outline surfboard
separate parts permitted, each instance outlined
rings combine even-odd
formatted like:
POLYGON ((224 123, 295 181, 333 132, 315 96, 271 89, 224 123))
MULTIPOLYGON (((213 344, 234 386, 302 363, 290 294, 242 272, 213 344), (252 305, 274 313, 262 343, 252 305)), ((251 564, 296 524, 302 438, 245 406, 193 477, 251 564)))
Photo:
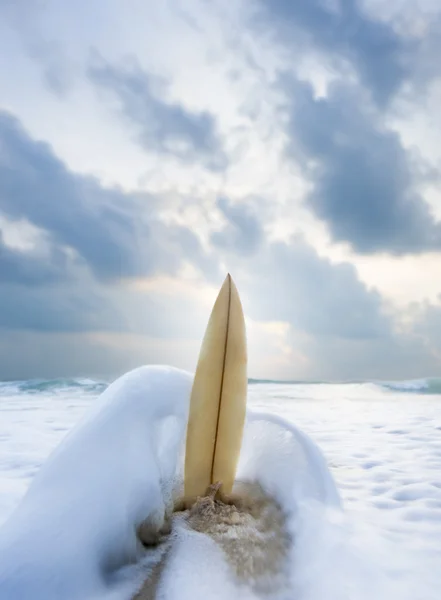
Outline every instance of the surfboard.
POLYGON ((314 507, 321 501, 327 506, 339 499, 332 477, 320 452, 304 434, 280 417, 260 412, 246 411, 247 383, 247 348, 244 318, 239 295, 232 279, 228 274, 215 302, 202 343, 190 397, 184 469, 184 497, 180 497, 182 478, 179 484, 179 496, 172 519, 172 535, 165 542, 165 550, 133 600, 152 600, 158 597, 179 597, 184 589, 189 597, 197 597, 214 588, 224 597, 242 596, 245 588, 255 597, 291 597, 294 593, 292 574, 294 543, 293 528, 298 522, 298 501, 314 507), (202 563, 211 568, 199 568, 202 563), (309 497, 315 502, 304 502, 309 497))
POLYGON ((247 347, 244 315, 238 291, 229 273, 223 284, 213 307, 202 343, 192 388, 187 429, 185 460, 184 493, 187 498, 203 496, 210 485, 221 482, 220 492, 230 494, 233 487, 242 441, 246 410, 247 386, 247 347))

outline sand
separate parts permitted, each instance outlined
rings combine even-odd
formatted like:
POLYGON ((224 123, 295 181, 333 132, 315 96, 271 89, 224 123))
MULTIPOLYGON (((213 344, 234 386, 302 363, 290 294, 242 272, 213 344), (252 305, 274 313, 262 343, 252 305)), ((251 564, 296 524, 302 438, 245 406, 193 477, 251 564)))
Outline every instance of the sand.
MULTIPOLYGON (((263 596, 277 592, 287 585, 288 575, 288 554, 291 542, 286 526, 286 520, 280 505, 272 498, 256 483, 240 483, 235 486, 235 495, 228 498, 218 496, 218 486, 211 486, 207 496, 198 499, 187 509, 188 501, 179 502, 174 517, 184 521, 188 528, 211 537, 221 548, 233 576, 239 584, 246 585, 255 592, 263 596)), ((159 562, 150 573, 142 588, 133 600, 154 600, 162 574, 166 566, 172 545, 170 541, 159 562)))

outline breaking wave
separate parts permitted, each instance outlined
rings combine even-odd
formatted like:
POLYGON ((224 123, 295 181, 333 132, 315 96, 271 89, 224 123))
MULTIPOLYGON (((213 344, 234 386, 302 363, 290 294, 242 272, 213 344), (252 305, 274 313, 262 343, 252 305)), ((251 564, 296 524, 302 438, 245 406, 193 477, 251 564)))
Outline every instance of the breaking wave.
POLYGON ((49 380, 41 379, 34 379, 28 380, 0 382, 0 395, 16 395, 24 393, 29 394, 39 394, 72 391, 76 390, 87 393, 98 394, 105 390, 109 383, 107 383, 86 378, 62 378, 49 380))
POLYGON ((280 384, 296 386, 297 385, 305 386, 309 385, 320 386, 365 386, 371 388, 374 386, 380 390, 385 391, 431 395, 441 395, 441 378, 432 377, 434 378, 410 379, 412 380, 380 381, 376 380, 366 381, 335 382, 319 381, 302 381, 298 380, 288 381, 250 379, 248 384, 270 384, 275 385, 280 384))
POLYGON ((389 390, 409 393, 432 394, 441 394, 441 378, 429 378, 425 379, 420 379, 400 381, 382 382, 379 385, 389 390))
MULTIPOLYGON (((277 385, 303 388, 304 393, 311 385, 311 393, 315 395, 312 388, 319 386, 322 390, 325 386, 336 392, 337 385, 341 390, 353 386, 372 392, 375 388, 379 393, 398 393, 432 395, 441 395, 441 378, 426 378, 406 380, 374 381, 361 381, 339 382, 291 380, 249 379, 249 385, 277 385)), ((108 382, 95 380, 87 378, 60 378, 58 379, 36 379, 16 381, 8 381, 0 382, 0 396, 7 396, 23 394, 34 394, 69 393, 81 392, 93 394, 100 394, 107 388, 108 382)))

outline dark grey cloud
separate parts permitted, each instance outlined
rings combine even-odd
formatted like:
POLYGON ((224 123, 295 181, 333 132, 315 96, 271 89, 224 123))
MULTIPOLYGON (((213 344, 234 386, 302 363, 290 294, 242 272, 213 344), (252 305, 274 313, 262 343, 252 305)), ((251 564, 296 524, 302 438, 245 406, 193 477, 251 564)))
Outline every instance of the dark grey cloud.
POLYGON ((288 131, 290 139, 289 153, 305 165, 305 174, 313 184, 313 190, 308 199, 308 205, 318 218, 326 222, 334 239, 349 242, 354 250, 361 253, 388 252, 394 254, 414 253, 441 249, 441 226, 434 219, 427 204, 418 192, 418 169, 410 154, 403 148, 399 135, 383 126, 381 117, 365 100, 359 90, 341 85, 332 85, 326 98, 316 98, 310 85, 286 78, 285 88, 290 106, 288 131))
POLYGON ((98 54, 94 54, 88 69, 89 78, 97 87, 106 90, 116 101, 119 109, 126 120, 133 127, 140 145, 147 151, 173 155, 185 162, 201 162, 209 169, 220 170, 226 167, 226 159, 218 133, 214 116, 207 112, 196 112, 185 109, 181 104, 165 100, 162 96, 161 89, 163 84, 141 68, 135 60, 127 61, 123 66, 115 66, 105 61, 98 54))
POLYGON ((339 58, 347 60, 353 65, 361 80, 372 92, 375 99, 382 104, 395 94, 403 82, 411 73, 410 58, 416 50, 414 42, 407 38, 401 37, 390 23, 380 21, 364 11, 360 1, 354 0, 340 0, 327 2, 323 0, 256 0, 255 5, 260 9, 255 16, 260 26, 266 29, 270 28, 276 33, 277 41, 282 40, 293 48, 292 56, 295 62, 302 49, 309 51, 318 49, 324 52, 327 60, 339 58))
POLYGON ((317 97, 311 85, 294 80, 292 73, 282 73, 275 87, 286 95, 288 107, 288 121, 286 132, 289 138, 288 153, 300 164, 313 188, 307 199, 308 206, 319 219, 326 223, 334 241, 347 243, 358 253, 384 252, 396 255, 441 250, 441 226, 434 218, 431 210, 420 193, 422 160, 404 148, 399 135, 385 125, 397 107, 391 100, 405 97, 410 105, 418 99, 418 87, 436 74, 427 56, 439 29, 438 18, 432 24, 427 21, 429 45, 425 37, 412 32, 396 19, 386 20, 359 0, 254 0, 253 24, 265 32, 272 31, 274 43, 283 49, 285 58, 292 56, 294 66, 304 57, 318 56, 337 78, 328 88, 325 97, 317 97))
POLYGON ((65 276, 69 260, 65 253, 60 249, 54 246, 48 249, 47 253, 38 253, 20 250, 15 248, 8 247, 3 241, 2 231, 0 229, 0 285, 7 283, 18 283, 25 286, 31 286, 48 284, 57 281, 63 280, 65 276))
POLYGON ((74 333, 96 331, 125 331, 127 327, 124 314, 112 299, 112 287, 100 286, 83 264, 74 260, 61 248, 54 245, 47 247, 36 246, 25 250, 10 247, 0 240, 0 330, 2 337, 14 331, 29 331, 53 333, 74 333))
MULTIPOLYGON (((218 248, 245 254, 246 255, 254 253, 262 243, 264 238, 264 232, 260 221, 256 216, 254 212, 252 203, 240 201, 241 202, 234 202, 225 197, 219 197, 216 203, 217 207, 225 218, 225 222, 224 226, 221 230, 214 232, 211 238, 212 243, 218 248)), ((260 198, 257 202, 261 203, 260 198)))
POLYGON ((249 292, 254 299, 254 306, 250 308, 250 314, 258 319, 289 322, 297 331, 302 331, 314 336, 350 339, 368 339, 385 336, 390 330, 390 322, 382 311, 382 299, 379 293, 368 289, 360 280, 354 267, 347 263, 333 264, 328 260, 318 256, 314 249, 301 239, 294 239, 289 243, 276 243, 268 245, 256 259, 252 268, 253 276, 249 285, 249 292))
POLYGON ((137 237, 136 226, 133 219, 131 199, 118 190, 103 188, 94 178, 78 176, 69 171, 46 144, 32 140, 13 116, 3 112, 0 116, 0 210, 11 219, 26 219, 49 234, 56 243, 68 246, 76 250, 98 275, 105 277, 113 276, 134 275, 140 272, 142 268, 133 244, 137 237))
POLYGON ((51 262, 63 260, 64 248, 73 249, 77 255, 99 278, 106 279, 132 277, 153 274, 159 272, 176 273, 187 259, 208 274, 215 268, 215 263, 203 251, 195 234, 184 227, 174 225, 167 226, 157 217, 158 203, 156 199, 148 195, 129 194, 119 189, 103 187, 95 178, 72 173, 54 154, 50 145, 32 140, 17 120, 7 112, 0 112, 0 213, 12 220, 25 219, 44 231, 53 248, 51 262))

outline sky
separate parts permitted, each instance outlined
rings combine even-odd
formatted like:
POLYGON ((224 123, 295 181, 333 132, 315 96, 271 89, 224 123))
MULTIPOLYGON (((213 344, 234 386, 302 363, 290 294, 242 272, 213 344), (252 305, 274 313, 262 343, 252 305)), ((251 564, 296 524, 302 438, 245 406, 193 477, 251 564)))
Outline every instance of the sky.
POLYGON ((57 2, 40 0, 0 0, 0 379, 79 376, 111 378, 144 363, 166 363, 193 371, 212 304, 228 271, 239 289, 247 321, 250 378, 309 380, 404 379, 441 375, 441 65, 441 4, 436 0, 215 0, 57 2))

